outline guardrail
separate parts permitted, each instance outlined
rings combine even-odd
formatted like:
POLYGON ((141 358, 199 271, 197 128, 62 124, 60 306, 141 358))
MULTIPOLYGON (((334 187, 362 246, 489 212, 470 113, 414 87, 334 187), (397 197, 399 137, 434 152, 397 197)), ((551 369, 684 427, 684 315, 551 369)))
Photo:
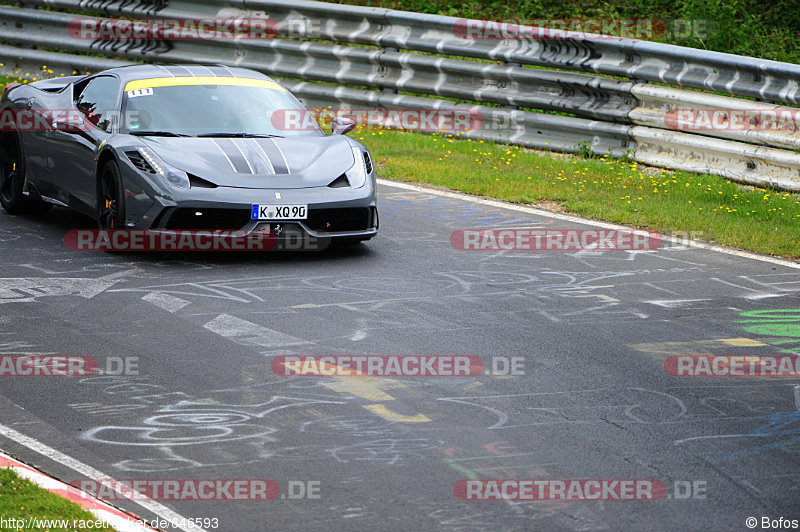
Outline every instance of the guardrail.
POLYGON ((25 7, 0 6, 0 41, 17 46, 0 46, 4 72, 47 65, 55 71, 96 70, 133 61, 220 63, 248 67, 285 79, 281 81, 309 107, 408 109, 468 109, 483 116, 483 126, 464 135, 574 153, 586 141, 596 153, 627 154, 644 164, 711 173, 750 184, 800 191, 800 153, 800 133, 793 126, 800 121, 799 109, 786 106, 800 103, 800 66, 630 39, 586 36, 566 32, 557 39, 465 39, 463 19, 390 10, 307 1, 239 0, 189 2, 185 0, 26 0, 25 7), (77 18, 100 21, 95 15, 141 19, 173 19, 269 17, 279 32, 277 38, 248 40, 93 40, 76 38, 67 26, 77 18), (744 116, 744 127, 682 130, 680 119, 687 113, 715 112, 714 119, 744 116), (766 128, 754 121, 787 115, 798 118, 791 128, 766 128), (537 113, 519 108, 561 111, 577 117, 537 113), (755 101, 685 89, 699 89, 759 100, 755 101), (56 11, 60 9, 93 14, 79 15, 56 11), (463 105, 441 97, 477 103, 463 105), (675 89, 646 82, 679 85, 675 89), (29 6, 48 6, 47 12, 29 6))

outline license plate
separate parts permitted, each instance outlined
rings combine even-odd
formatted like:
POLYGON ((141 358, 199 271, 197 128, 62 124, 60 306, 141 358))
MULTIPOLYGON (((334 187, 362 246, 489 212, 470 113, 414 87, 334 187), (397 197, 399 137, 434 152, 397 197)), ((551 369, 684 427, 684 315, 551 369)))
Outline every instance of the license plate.
POLYGON ((307 219, 307 205, 285 205, 263 204, 254 204, 252 207, 252 219, 257 220, 302 220, 307 219))

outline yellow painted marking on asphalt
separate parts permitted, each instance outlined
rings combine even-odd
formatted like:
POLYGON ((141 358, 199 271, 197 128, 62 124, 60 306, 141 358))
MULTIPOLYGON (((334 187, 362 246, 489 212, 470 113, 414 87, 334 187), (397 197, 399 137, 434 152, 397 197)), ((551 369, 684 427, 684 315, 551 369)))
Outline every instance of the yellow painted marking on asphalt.
POLYGON ((726 339, 720 339, 716 341, 725 343, 732 346, 741 347, 756 347, 768 345, 753 339, 747 338, 730 338, 726 339))
POLYGON ((682 342, 665 342, 630 344, 627 346, 642 352, 646 353, 654 358, 665 358, 671 355, 681 355, 685 356, 702 355, 712 355, 711 350, 717 350, 732 347, 763 347, 768 345, 752 339, 746 338, 729 338, 725 339, 702 340, 682 342))
MULTIPOLYGON (((351 377, 335 377, 333 382, 322 383, 324 386, 338 393, 351 394, 370 401, 392 401, 397 399, 383 390, 407 388, 405 383, 382 378, 359 376, 364 374, 350 368, 345 368, 324 362, 320 362, 315 370, 309 366, 310 371, 304 373, 308 375, 330 376, 347 372, 356 375, 351 377)), ((410 416, 402 415, 391 410, 383 404, 371 404, 363 407, 388 421, 399 422, 431 422, 429 418, 421 414, 410 416)), ((288 367, 287 363, 283 363, 284 367, 288 367)))
POLYGON ((150 88, 180 86, 207 85, 215 85, 257 87, 270 89, 285 92, 285 89, 278 84, 272 81, 259 79, 226 77, 199 76, 197 77, 173 77, 153 78, 130 81, 125 85, 125 91, 150 88))
MULTIPOLYGON (((368 380, 373 378, 359 377, 351 377, 349 378, 337 379, 338 382, 325 383, 324 386, 334 391, 341 393, 349 393, 371 401, 387 401, 394 400, 394 397, 383 391, 384 386, 379 383, 373 382, 352 382, 351 379, 368 380)), ((398 388, 403 386, 394 386, 398 388)))
MULTIPOLYGON (((348 393, 372 401, 383 401, 394 400, 394 397, 384 392, 385 389, 400 388, 406 388, 405 383, 380 378, 361 376, 365 374, 353 368, 346 368, 322 361, 313 364, 303 365, 300 369, 303 375, 334 377, 334 382, 325 382, 324 386, 339 393, 348 393), (348 373, 354 375, 345 377, 337 376, 348 373)), ((292 368, 295 372, 296 365, 291 363, 292 368)), ((291 364, 283 363, 286 368, 291 364)))
POLYGON ((363 405, 364 408, 389 421, 409 423, 430 422, 431 420, 423 414, 418 414, 410 416, 399 414, 390 410, 383 404, 374 404, 372 405, 363 405))

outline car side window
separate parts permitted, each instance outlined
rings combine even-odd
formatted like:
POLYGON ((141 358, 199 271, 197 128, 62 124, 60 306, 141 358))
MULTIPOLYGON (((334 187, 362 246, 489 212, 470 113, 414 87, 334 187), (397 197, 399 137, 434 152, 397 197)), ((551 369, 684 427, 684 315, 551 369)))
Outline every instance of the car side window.
POLYGON ((108 76, 100 76, 89 81, 77 97, 75 101, 76 108, 82 112, 91 124, 105 131, 110 131, 112 120, 116 107, 119 83, 116 78, 108 76))

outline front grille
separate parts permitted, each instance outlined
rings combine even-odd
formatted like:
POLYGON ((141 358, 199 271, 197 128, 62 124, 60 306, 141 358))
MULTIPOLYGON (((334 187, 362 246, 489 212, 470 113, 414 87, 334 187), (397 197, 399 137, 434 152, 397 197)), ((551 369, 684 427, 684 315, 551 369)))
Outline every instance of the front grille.
POLYGON ((151 174, 155 174, 156 172, 153 168, 138 151, 126 151, 125 153, 128 158, 131 162, 138 170, 142 172, 151 174))
POLYGON ((251 220, 251 211, 244 209, 192 208, 175 208, 166 223, 166 229, 203 230, 211 230, 215 229, 230 230, 239 230, 251 220))
POLYGON ((306 223, 311 230, 328 232, 349 231, 363 231, 371 228, 371 212, 370 208, 352 208, 310 209, 306 223))

